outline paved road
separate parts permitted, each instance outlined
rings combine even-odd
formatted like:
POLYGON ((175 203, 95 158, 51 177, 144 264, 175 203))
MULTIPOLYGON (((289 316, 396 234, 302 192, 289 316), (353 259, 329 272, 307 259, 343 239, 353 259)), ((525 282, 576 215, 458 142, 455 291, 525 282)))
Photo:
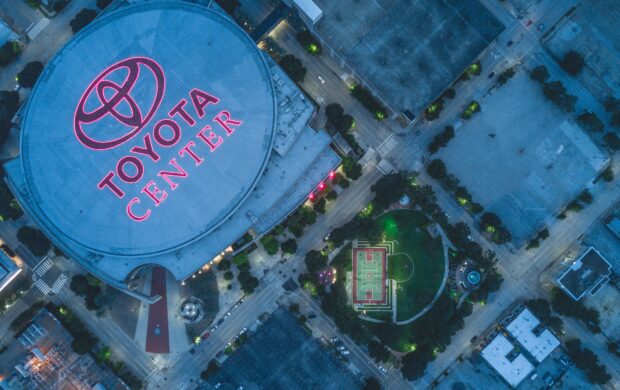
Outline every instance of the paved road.
MULTIPOLYGON (((33 61, 39 61, 45 64, 64 44, 73 34, 70 28, 69 23, 82 8, 87 8, 96 9, 96 0, 72 0, 66 8, 54 18, 51 22, 35 40, 27 44, 17 60, 0 71, 0 90, 13 90, 16 85, 15 76, 23 67, 27 63, 33 61)), ((20 0, 9 0, 12 1, 22 1, 20 0)))

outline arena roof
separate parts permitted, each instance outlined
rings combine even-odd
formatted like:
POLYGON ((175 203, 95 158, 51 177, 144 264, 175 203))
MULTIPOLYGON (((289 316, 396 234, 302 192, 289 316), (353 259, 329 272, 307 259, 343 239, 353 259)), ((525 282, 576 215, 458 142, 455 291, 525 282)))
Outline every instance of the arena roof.
POLYGON ((125 7, 96 20, 78 34, 50 61, 31 94, 22 124, 21 155, 28 189, 41 212, 39 219, 53 226, 70 240, 97 253, 130 256, 142 256, 175 250, 217 228, 242 204, 257 183, 268 161, 275 136, 276 107, 271 78, 265 60, 249 37, 229 19, 209 9, 191 4, 168 2, 125 7))

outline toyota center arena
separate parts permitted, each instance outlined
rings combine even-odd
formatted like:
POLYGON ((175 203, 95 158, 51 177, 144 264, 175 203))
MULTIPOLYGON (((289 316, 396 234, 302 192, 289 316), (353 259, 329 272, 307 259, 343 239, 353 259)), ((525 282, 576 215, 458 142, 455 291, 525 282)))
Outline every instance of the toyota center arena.
POLYGON ((296 209, 341 160, 330 148, 330 136, 313 130, 307 125, 315 108, 272 60, 266 57, 244 31, 221 12, 188 3, 166 2, 124 7, 101 16, 81 31, 49 62, 21 112, 21 155, 5 164, 9 184, 27 213, 62 251, 92 273, 118 288, 126 288, 129 279, 145 266, 161 265, 181 281, 214 259, 249 230, 256 238, 266 233, 296 209))

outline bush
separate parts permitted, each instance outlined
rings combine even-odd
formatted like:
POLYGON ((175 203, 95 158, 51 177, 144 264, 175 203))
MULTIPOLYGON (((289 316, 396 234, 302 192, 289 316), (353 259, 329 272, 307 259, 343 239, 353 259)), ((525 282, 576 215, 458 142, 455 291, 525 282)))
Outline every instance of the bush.
POLYGON ((540 65, 535 68, 534 68, 530 74, 530 77, 541 84, 545 82, 549 79, 550 75, 547 69, 544 65, 540 65))
POLYGON ((43 70, 43 63, 36 61, 30 62, 25 65, 22 70, 18 73, 16 78, 18 83, 21 87, 28 88, 32 88, 35 84, 38 78, 43 70))
POLYGON ((338 195, 336 191, 332 189, 326 194, 325 198, 328 200, 336 200, 338 195))
POLYGON ((225 258, 218 263, 217 268, 217 269, 221 271, 225 271, 230 269, 232 265, 230 260, 229 260, 225 258))
POLYGON ((247 253, 243 252, 239 253, 233 257, 232 262, 237 266, 239 266, 248 262, 248 257, 247 253))
POLYGON ((51 248, 51 244, 48 238, 40 231, 34 228, 28 226, 24 226, 18 229, 17 237, 19 241, 28 247, 35 256, 42 256, 46 255, 51 248))
POLYGON ((303 82, 307 71, 300 59, 292 55, 289 54, 284 56, 280 59, 279 64, 282 68, 294 82, 299 83, 303 82))
POLYGON ((232 271, 226 271, 223 275, 224 280, 229 281, 233 279, 234 277, 234 275, 232 271))
POLYGON ((85 27, 97 17, 97 11, 90 9, 84 8, 77 13, 73 20, 70 21, 70 25, 72 30, 74 34, 78 32, 85 27))

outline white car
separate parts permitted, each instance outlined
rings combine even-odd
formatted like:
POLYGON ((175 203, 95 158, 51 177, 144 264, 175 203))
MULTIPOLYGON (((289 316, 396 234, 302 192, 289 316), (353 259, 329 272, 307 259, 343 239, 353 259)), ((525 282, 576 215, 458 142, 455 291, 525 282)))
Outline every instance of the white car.
POLYGON ((340 354, 345 355, 349 355, 350 353, 350 351, 346 349, 340 352, 342 353, 340 354))
POLYGON ((322 77, 322 75, 321 77, 319 74, 318 79, 322 84, 325 84, 326 82, 322 77))

